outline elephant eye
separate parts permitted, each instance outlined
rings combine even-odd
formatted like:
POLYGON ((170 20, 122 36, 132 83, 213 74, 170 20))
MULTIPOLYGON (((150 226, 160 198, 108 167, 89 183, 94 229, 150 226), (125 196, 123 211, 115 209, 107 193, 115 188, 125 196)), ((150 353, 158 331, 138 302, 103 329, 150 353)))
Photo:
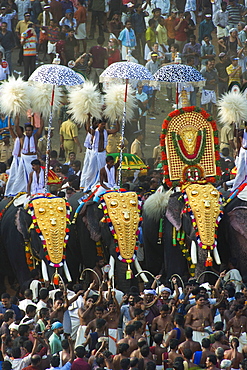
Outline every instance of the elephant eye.
POLYGON ((214 190, 210 193, 214 196, 218 196, 218 192, 215 190, 214 190))
POLYGON ((118 206, 118 201, 114 200, 113 199, 110 203, 111 206, 115 208, 118 206))
POLYGON ((63 212, 64 208, 62 207, 58 207, 57 210, 61 212, 63 212))
POLYGON ((191 193, 191 195, 196 196, 198 195, 198 191, 194 190, 192 190, 191 193))
POLYGON ((45 209, 43 208, 39 208, 39 212, 40 214, 44 214, 45 213, 45 209))
POLYGON ((132 206, 136 206, 137 203, 136 200, 132 199, 131 201, 130 199, 130 203, 132 206))

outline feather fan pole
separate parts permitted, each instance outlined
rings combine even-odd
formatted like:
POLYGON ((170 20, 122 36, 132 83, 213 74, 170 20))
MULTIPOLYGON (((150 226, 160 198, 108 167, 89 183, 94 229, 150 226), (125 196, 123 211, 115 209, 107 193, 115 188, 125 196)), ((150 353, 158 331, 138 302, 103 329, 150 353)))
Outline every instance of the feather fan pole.
POLYGON ((90 81, 86 81, 81 88, 75 88, 69 92, 68 99, 69 100, 68 113, 72 114, 72 118, 78 123, 82 125, 82 124, 87 122, 89 112, 93 118, 100 119, 102 114, 102 103, 101 96, 99 91, 97 91, 96 86, 90 81))
POLYGON ((30 101, 28 91, 28 87, 29 89, 28 83, 19 77, 16 80, 15 77, 9 77, 9 80, 2 83, 0 87, 0 107, 2 113, 6 115, 12 115, 14 117, 19 114, 22 114, 26 116, 26 112, 30 107, 30 101))
MULTIPOLYGON (((115 85, 110 85, 106 92, 105 99, 105 103, 106 107, 104 111, 104 115, 109 119, 110 123, 114 123, 117 120, 122 120, 123 115, 124 103, 125 88, 126 88, 124 84, 113 84, 115 85)), ((126 105, 126 121, 130 120, 133 116, 133 111, 135 104, 133 93, 134 91, 132 87, 128 85, 128 91, 126 105)))
POLYGON ((247 120, 247 107, 246 100, 243 94, 239 92, 226 92, 218 102, 219 121, 224 125, 228 125, 234 122, 237 126, 237 128, 242 120, 247 120))
MULTIPOLYGON (((50 115, 50 111, 51 107, 50 106, 53 86, 49 84, 45 84, 36 82, 31 82, 30 85, 29 90, 31 105, 32 111, 38 113, 42 114, 42 115, 44 119, 48 119, 50 115)), ((56 86, 55 89, 55 93, 53 107, 53 113, 59 108, 62 97, 61 89, 60 88, 56 86)))

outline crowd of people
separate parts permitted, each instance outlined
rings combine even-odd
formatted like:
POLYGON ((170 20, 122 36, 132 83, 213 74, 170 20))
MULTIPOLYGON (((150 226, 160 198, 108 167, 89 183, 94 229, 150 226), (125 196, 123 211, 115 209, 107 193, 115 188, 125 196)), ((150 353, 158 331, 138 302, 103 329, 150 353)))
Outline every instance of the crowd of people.
POLYGON ((89 283, 64 285, 62 281, 56 286, 42 286, 39 280, 39 272, 36 268, 31 272, 32 277, 21 286, 18 295, 12 297, 7 293, 1 294, 0 316, 1 324, 0 328, 1 340, 0 363, 3 370, 14 370, 71 369, 82 370, 99 369, 120 370, 137 369, 141 370, 170 369, 180 370, 206 368, 210 370, 223 369, 247 369, 247 342, 246 337, 247 329, 246 306, 247 288, 242 282, 242 278, 235 266, 236 261, 230 261, 227 272, 223 271, 213 286, 208 283, 200 285, 193 277, 183 284, 174 277, 168 285, 160 284, 161 274, 153 282, 132 286, 127 294, 112 286, 103 269, 105 262, 100 256, 94 268, 102 281, 100 286, 91 272, 89 283))

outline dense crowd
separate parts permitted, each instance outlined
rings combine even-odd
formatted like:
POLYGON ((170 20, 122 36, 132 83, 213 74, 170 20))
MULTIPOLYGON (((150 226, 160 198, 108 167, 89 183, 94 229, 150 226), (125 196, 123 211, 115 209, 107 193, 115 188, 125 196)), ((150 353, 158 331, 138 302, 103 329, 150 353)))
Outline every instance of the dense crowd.
POLYGON ((230 262, 228 271, 223 271, 214 286, 207 283, 201 285, 193 278, 182 284, 174 276, 168 285, 161 284, 159 280, 162 276, 157 276, 153 283, 131 287, 127 295, 120 290, 112 287, 104 268, 104 260, 99 257, 94 270, 104 282, 99 286, 94 274, 89 277, 90 285, 85 289, 85 283, 67 287, 61 282, 58 287, 50 286, 43 287, 39 280, 39 272, 35 268, 32 272, 32 278, 21 286, 18 295, 10 297, 9 293, 3 293, 1 297, 0 314, 1 325, 0 329, 1 341, 0 361, 2 369, 27 370, 58 369, 74 369, 78 370, 101 369, 123 370, 134 369, 172 369, 180 370, 192 368, 223 369, 247 369, 247 344, 246 337, 247 329, 246 306, 247 289, 238 270, 234 267, 235 261, 230 262))

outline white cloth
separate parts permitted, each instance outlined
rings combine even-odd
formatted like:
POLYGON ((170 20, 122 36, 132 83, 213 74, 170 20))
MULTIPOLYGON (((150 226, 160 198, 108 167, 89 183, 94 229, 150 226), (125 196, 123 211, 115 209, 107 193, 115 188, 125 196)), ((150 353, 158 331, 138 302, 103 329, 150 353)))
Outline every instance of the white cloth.
MULTIPOLYGON (((43 24, 42 24, 44 27, 47 26, 46 13, 46 11, 43 11, 43 24)), ((53 19, 52 13, 49 12, 48 15, 49 13, 49 18, 50 20, 53 19)))
POLYGON ((12 153, 13 156, 18 157, 20 152, 20 138, 18 137, 17 136, 14 142, 14 147, 12 153))
POLYGON ((52 43, 49 41, 48 40, 47 47, 47 53, 50 54, 56 54, 56 43, 52 43))
POLYGON ((17 178, 18 170, 19 165, 20 157, 17 157, 13 156, 13 158, 9 172, 9 175, 5 190, 5 196, 12 196, 16 195, 14 185, 17 178))
POLYGON ((84 23, 80 23, 77 29, 77 33, 75 33, 75 38, 79 40, 87 39, 85 38, 87 37, 86 30, 86 24, 84 23))
POLYGON ((82 345, 86 340, 86 338, 84 336, 87 326, 85 324, 85 326, 80 325, 77 332, 76 340, 75 345, 75 349, 78 345, 82 345))
POLYGON ((22 151, 23 154, 27 154, 28 152, 32 153, 36 153, 36 147, 34 138, 33 134, 31 137, 29 137, 25 135, 22 151))
POLYGON ((6 355, 4 356, 4 360, 7 361, 9 361, 12 365, 12 369, 15 370, 21 370, 25 367, 29 366, 31 363, 31 354, 29 354, 29 355, 23 358, 21 358, 13 359, 6 355))
POLYGON ((202 332, 193 330, 193 340, 199 342, 201 345, 203 337, 204 338, 207 338, 209 336, 209 332, 208 331, 212 332, 212 331, 211 327, 206 327, 204 328, 209 330, 206 332, 202 332))
POLYGON ((241 185, 245 182, 246 182, 247 176, 247 150, 246 150, 242 147, 241 146, 239 153, 238 161, 236 161, 237 173, 233 183, 232 191, 234 191, 241 185))
POLYGON ((235 269, 231 269, 225 274, 224 279, 225 282, 229 282, 228 281, 235 285, 235 289, 237 293, 238 292, 241 290, 242 282, 242 277, 239 271, 240 270, 235 269))
POLYGON ((122 45, 121 51, 122 59, 123 60, 128 60, 128 51, 131 50, 135 50, 135 47, 133 47, 122 45))
POLYGON ((25 312, 26 310, 26 308, 28 305, 32 305, 36 307, 36 305, 32 300, 28 299, 25 299, 19 302, 19 308, 25 312))
POLYGON ((80 180, 80 188, 85 188, 85 185, 86 187, 90 180, 90 178, 88 172, 91 172, 91 169, 89 168, 89 164, 91 160, 92 152, 93 152, 92 150, 87 148, 86 151, 85 157, 80 180))
POLYGON ((31 163, 34 159, 38 159, 36 154, 32 155, 28 155, 22 154, 21 155, 19 162, 18 171, 17 169, 16 177, 11 189, 12 195, 13 196, 17 195, 20 192, 25 192, 27 191, 27 187, 29 176, 29 175, 32 171, 32 167, 31 163))
POLYGON ((100 169, 105 166, 106 155, 106 151, 100 152, 96 151, 92 149, 92 153, 91 153, 87 171, 84 181, 84 191, 86 191, 90 190, 93 186, 99 182, 100 169))
POLYGON ((109 186, 110 187, 115 187, 117 185, 116 182, 116 170, 114 165, 109 169, 106 163, 105 168, 105 169, 107 176, 107 183, 109 186))
POLYGON ((110 329, 109 327, 108 331, 109 343, 109 351, 114 355, 116 354, 117 348, 116 344, 118 340, 118 330, 116 329, 110 329))
POLYGON ((37 174, 34 170, 33 172, 33 176, 31 186, 31 194, 44 193, 45 191, 45 180, 44 171, 41 167, 40 169, 39 178, 38 180, 37 174))
MULTIPOLYGON (((99 143, 100 133, 98 129, 98 127, 95 131, 93 139, 92 148, 94 151, 98 151, 99 143)), ((104 150, 105 150, 107 145, 108 139, 108 134, 106 130, 104 129, 103 133, 104 139, 104 150)))
POLYGON ((201 99, 201 103, 202 105, 207 104, 211 102, 215 104, 216 104, 216 95, 215 91, 211 90, 207 90, 203 89, 202 92, 201 99))
POLYGON ((30 284, 29 289, 31 289, 33 293, 33 299, 36 303, 38 300, 38 294, 39 290, 41 287, 41 282, 38 280, 33 280, 30 284))

